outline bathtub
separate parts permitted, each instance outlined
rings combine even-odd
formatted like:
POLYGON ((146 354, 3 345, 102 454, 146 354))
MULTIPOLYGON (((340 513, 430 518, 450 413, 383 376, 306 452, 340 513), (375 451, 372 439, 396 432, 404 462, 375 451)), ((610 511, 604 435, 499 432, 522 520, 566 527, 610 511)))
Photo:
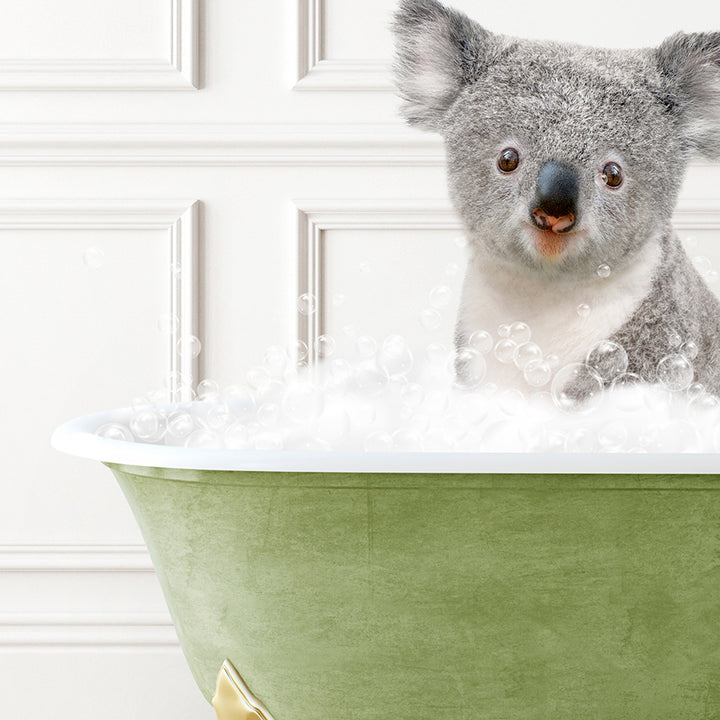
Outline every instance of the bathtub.
POLYGON ((700 720, 720 717, 720 491, 718 455, 619 455, 281 452, 195 450, 112 441, 93 435, 101 424, 127 419, 128 409, 85 416, 59 427, 51 441, 56 449, 106 463, 118 480, 142 530, 184 652, 198 686, 222 720, 572 720, 585 717, 606 720, 700 720))

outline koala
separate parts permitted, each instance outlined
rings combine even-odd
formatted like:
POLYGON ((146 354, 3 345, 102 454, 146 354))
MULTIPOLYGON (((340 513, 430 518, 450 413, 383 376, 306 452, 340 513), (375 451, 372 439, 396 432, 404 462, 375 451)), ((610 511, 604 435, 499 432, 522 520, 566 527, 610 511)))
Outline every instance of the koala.
MULTIPOLYGON (((456 346, 463 347, 476 329, 494 330, 499 324, 522 320, 532 328, 532 340, 562 365, 583 362, 596 344, 607 339, 622 346, 627 354, 627 372, 649 383, 658 382, 658 365, 667 355, 685 353, 695 374, 673 389, 684 389, 693 381, 720 395, 720 304, 691 263, 670 223, 687 164, 692 157, 720 158, 720 32, 675 34, 653 49, 603 49, 546 41, 532 41, 492 33, 464 15, 433 0, 401 0, 392 25, 396 40, 395 80, 403 101, 401 112, 410 125, 441 134, 445 142, 449 193, 465 228, 470 250, 456 326, 456 346)), ((605 386, 613 380, 612 373, 601 373, 605 386)), ((512 364, 505 372, 520 373, 512 364)))

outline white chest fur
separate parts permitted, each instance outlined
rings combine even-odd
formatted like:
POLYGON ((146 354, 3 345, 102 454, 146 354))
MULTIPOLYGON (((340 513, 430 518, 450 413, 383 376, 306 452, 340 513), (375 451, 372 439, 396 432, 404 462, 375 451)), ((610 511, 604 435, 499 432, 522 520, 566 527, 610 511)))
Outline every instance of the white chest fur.
MULTIPOLYGON (((470 257, 466 273, 458 317, 458 328, 468 337, 474 330, 488 330, 498 341, 497 330, 500 325, 521 321, 527 324, 532 332, 532 341, 540 347, 546 357, 551 354, 559 357, 560 367, 572 362, 582 362, 591 348, 598 342, 612 335, 634 312, 650 290, 653 274, 662 253, 657 243, 648 243, 628 266, 605 277, 594 277, 590 280, 570 281, 531 276, 523 271, 505 264, 489 262, 486 257, 470 257)), ((512 365, 489 363, 488 380, 506 385, 524 385, 520 371, 512 365)))

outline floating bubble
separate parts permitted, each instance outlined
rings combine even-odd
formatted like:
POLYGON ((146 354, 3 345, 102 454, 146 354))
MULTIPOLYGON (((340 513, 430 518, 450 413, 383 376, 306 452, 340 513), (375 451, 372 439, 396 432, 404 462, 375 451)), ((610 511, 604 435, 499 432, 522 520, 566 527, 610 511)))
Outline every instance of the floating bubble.
POLYGON ((133 434, 129 428, 119 423, 106 423, 98 428, 95 434, 98 436, 106 439, 130 442, 133 442, 133 434))
POLYGON ((542 359, 542 351, 537 344, 530 342, 524 342, 516 347, 513 358, 514 363, 518 369, 524 369, 530 362, 537 361, 542 359))
POLYGON ((463 236, 457 236, 454 240, 455 245, 459 248, 463 248, 467 247, 468 243, 467 237, 463 236))
POLYGON ((342 293, 334 293, 332 297, 332 302, 335 307, 340 307, 345 303, 346 299, 345 295, 342 293))
POLYGON ((440 313, 435 308, 426 308, 420 312, 419 319, 421 325, 428 330, 433 330, 440 327, 442 320, 440 313))
POLYGON ((504 364, 508 364, 512 363, 516 352, 517 344, 507 336, 496 343, 494 350, 494 354, 497 360, 504 364))
POLYGON ((685 355, 679 354, 672 354, 664 357, 658 364, 657 369, 657 376, 660 381, 668 390, 675 391, 685 390, 693 381, 694 373, 694 369, 692 364, 685 355))
POLYGON ((315 345, 315 350, 319 358, 325 358, 331 356, 335 351, 336 343, 334 338, 329 335, 321 335, 316 338, 315 345))
POLYGON ((603 340, 596 344, 588 353, 586 359, 586 364, 595 370, 596 372, 604 381, 609 382, 619 375, 625 373, 629 364, 627 353, 623 347, 617 343, 609 340, 603 340))
POLYGON ((247 383, 252 390, 257 392, 261 392, 269 385, 272 380, 272 377, 266 368, 261 366, 257 366, 252 368, 247 372, 246 377, 247 383))
POLYGON ((523 322, 514 322, 510 325, 508 337, 518 345, 521 345, 529 342, 532 334, 529 326, 523 322))
POLYGON ((202 346, 200 339, 193 335, 182 336, 178 341, 177 346, 178 353, 182 356, 185 357, 197 358, 201 352, 202 346))
POLYGON ((218 398, 220 393, 220 389, 219 385, 216 381, 209 379, 205 379, 198 383, 197 390, 197 395, 200 400, 212 400, 218 398))
POLYGON ((500 338, 509 338, 511 331, 511 325, 506 323, 507 324, 501 324, 497 329, 497 333, 500 338))
POLYGON ((608 264, 602 263, 604 264, 599 265, 597 269, 597 275, 601 278, 608 278, 611 274, 611 268, 608 264))
POLYGON ((449 304, 452 293, 451 289, 445 285, 440 285, 431 289, 429 296, 429 300, 430 304, 433 308, 440 309, 445 307, 449 304))
POLYGON ((351 338, 355 337, 357 333, 357 326, 351 323, 343 326, 342 331, 347 337, 351 338))
POLYGON ((89 268, 95 270, 101 268, 105 261, 105 254, 100 248, 94 247, 88 247, 83 254, 83 263, 89 268))
POLYGON ((511 388, 502 391, 498 398, 498 408, 504 413, 509 416, 516 416, 523 412, 525 407, 525 398, 523 394, 519 389, 511 388))
POLYGON ((180 412, 172 413, 168 418, 167 425, 167 434, 173 438, 180 439, 186 438, 195 428, 193 419, 189 412, 180 412))
POLYGON ((701 411, 700 412, 714 411, 720 408, 720 398, 713 394, 704 391, 694 395, 690 400, 689 405, 689 410, 693 412, 701 411))
POLYGON ((297 340, 291 347, 291 357, 295 357, 295 363, 298 364, 303 363, 308 357, 308 347, 306 343, 301 340, 297 340))
POLYGON ((565 412, 574 413, 586 413, 591 411, 600 403, 603 386, 603 381, 599 374, 591 367, 582 363, 572 363, 559 370, 553 379, 550 391, 556 406, 565 412))
POLYGON ((550 380, 552 376, 552 369, 549 364, 541 359, 529 361, 524 367, 523 375, 526 382, 531 386, 536 388, 545 386, 550 380))
POLYGON ((466 390, 478 388, 486 377, 487 367, 484 356, 476 350, 470 347, 463 347, 456 350, 451 356, 448 367, 448 373, 455 376, 455 386, 466 390))
POLYGON ((315 313, 317 309, 317 299, 315 295, 311 293, 302 293, 297 300, 297 309, 299 313, 305 316, 309 316, 315 313))
POLYGON ((130 428, 134 436, 142 440, 153 440, 158 439, 162 431, 161 418, 159 414, 152 408, 137 409, 132 415, 130 419, 130 428))
POLYGON ((695 360, 698 354, 699 349, 696 343, 690 340, 682 344, 680 348, 680 353, 690 360, 695 360))
POLYGON ((705 386, 699 382, 693 382, 687 387, 686 392, 687 396, 691 399, 706 392, 705 386))
POLYGON ((483 354, 487 354, 492 351, 494 342, 491 334, 484 330, 476 330, 468 337, 467 346, 483 354))
POLYGON ((666 334, 668 345, 671 349, 679 348, 682 345, 683 341, 682 337, 676 328, 671 328, 666 329, 666 334))
POLYGON ((413 365, 413 356, 411 351, 405 338, 399 335, 392 335, 386 337, 377 356, 377 365, 389 376, 404 375, 408 373, 413 365))
POLYGON ((235 419, 227 404, 223 403, 215 403, 208 411, 206 417, 207 424, 209 428, 215 431, 220 431, 232 424, 235 419))
POLYGON ((720 279, 720 274, 715 270, 711 270, 704 275, 705 282, 711 285, 717 284, 719 277, 720 279))
POLYGON ((586 303, 582 303, 577 306, 576 311, 579 317, 586 319, 590 314, 591 310, 590 306, 586 303))
POLYGON ((554 369, 560 366, 560 357, 556 354, 549 354, 545 357, 545 361, 550 368, 554 369))
POLYGON ((284 348, 277 345, 267 347, 263 357, 263 364, 272 376, 278 378, 282 377, 288 362, 288 357, 284 348))

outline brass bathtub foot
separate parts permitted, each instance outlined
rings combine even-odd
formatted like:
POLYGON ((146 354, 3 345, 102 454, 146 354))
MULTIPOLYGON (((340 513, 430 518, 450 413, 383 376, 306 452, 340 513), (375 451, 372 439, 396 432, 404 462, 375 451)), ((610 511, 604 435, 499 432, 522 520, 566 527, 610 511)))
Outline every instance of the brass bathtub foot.
POLYGON ((218 675, 216 690, 212 700, 212 704, 219 720, 273 720, 266 708, 251 692, 239 674, 230 661, 226 659, 223 664, 218 675))

